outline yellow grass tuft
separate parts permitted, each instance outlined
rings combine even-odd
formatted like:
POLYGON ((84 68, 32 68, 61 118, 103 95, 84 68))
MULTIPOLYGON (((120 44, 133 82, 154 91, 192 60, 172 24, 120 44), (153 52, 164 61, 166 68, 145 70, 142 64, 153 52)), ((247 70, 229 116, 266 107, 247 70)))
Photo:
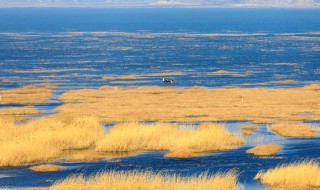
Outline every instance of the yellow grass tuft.
POLYGON ((243 134, 246 136, 251 136, 253 132, 253 130, 257 130, 258 128, 259 127, 255 125, 241 124, 240 127, 243 131, 243 134))
POLYGON ((231 72, 223 70, 219 70, 211 73, 213 75, 239 75, 239 74, 235 72, 231 72))
POLYGON ((278 153, 281 149, 281 146, 276 144, 269 144, 265 145, 257 146, 253 148, 247 150, 246 153, 248 153, 260 156, 266 156, 278 154, 278 153))
POLYGON ((62 166, 55 165, 49 164, 44 164, 46 165, 41 165, 29 167, 30 170, 37 172, 54 172, 59 171, 65 168, 62 166))
POLYGON ((258 126, 254 125, 241 124, 240 127, 241 129, 246 130, 257 130, 258 128, 258 126))
POLYGON ((187 122, 219 121, 234 120, 248 120, 261 121, 261 119, 272 118, 272 122, 276 119, 280 119, 297 121, 308 120, 316 120, 320 119, 320 106, 319 85, 314 85, 301 88, 284 88, 274 89, 252 88, 236 88, 228 89, 224 88, 210 89, 203 87, 181 88, 157 87, 115 87, 105 86, 97 90, 90 89, 76 90, 68 91, 59 97, 65 104, 57 108, 58 112, 64 115, 87 115, 98 116, 104 122, 108 123, 128 121, 129 122, 144 121, 162 121, 166 122, 170 121, 187 122), (298 113, 310 112, 314 114, 308 115, 302 115, 298 113))
POLYGON ((255 179, 259 180, 264 184, 268 185, 272 189, 305 189, 303 190, 320 189, 320 164, 315 161, 304 161, 299 163, 294 163, 286 165, 281 165, 275 168, 264 171, 260 171, 255 177, 255 179))
POLYGON ((281 80, 277 81, 271 81, 259 83, 256 84, 260 85, 264 85, 275 84, 294 84, 297 82, 294 80, 281 80))
POLYGON ((113 80, 117 77, 113 76, 107 76, 105 75, 100 78, 103 80, 113 80))
POLYGON ((237 72, 232 72, 223 70, 220 70, 213 72, 207 74, 214 75, 225 75, 239 77, 244 77, 249 75, 252 74, 252 71, 248 71, 244 73, 241 74, 237 72))
POLYGON ((98 120, 92 117, 70 118, 58 118, 53 116, 40 119, 36 119, 20 125, 16 125, 11 121, 2 124, 0 123, 0 130, 1 134, 0 139, 0 150, 1 154, 0 161, 0 167, 28 165, 34 163, 50 161, 60 158, 65 158, 82 150, 92 149, 97 141, 101 140, 104 137, 105 133, 98 120))
POLYGON ((270 130, 284 137, 293 137, 310 138, 315 137, 315 133, 312 128, 311 125, 307 124, 300 124, 292 122, 279 122, 281 123, 277 123, 271 126, 270 130))
POLYGON ((230 172, 222 174, 217 174, 213 176, 208 175, 204 174, 198 176, 184 177, 173 175, 172 176, 168 175, 154 174, 150 172, 116 172, 112 171, 98 174, 90 177, 86 179, 83 175, 73 176, 67 178, 54 184, 50 189, 55 190, 59 190, 88 189, 93 190, 108 189, 112 190, 125 189, 139 190, 144 189, 152 190, 171 189, 175 189, 194 190, 198 189, 207 190, 237 190, 237 176, 234 172, 230 172))
POLYGON ((251 136, 253 134, 252 131, 253 130, 243 130, 243 134, 246 136, 251 136))
POLYGON ((114 75, 109 76, 105 75, 102 76, 102 80, 108 80, 129 79, 133 79, 149 77, 161 77, 174 76, 178 76, 185 75, 185 73, 181 72, 164 72, 160 73, 149 73, 137 75, 122 75, 118 76, 114 75))
POLYGON ((0 99, 0 104, 40 104, 48 102, 52 95, 52 91, 55 87, 48 85, 43 85, 41 86, 26 86, 19 88, 0 91, 1 101, 0 99))
POLYGON ((103 77, 102 75, 102 80, 109 80, 124 79, 135 79, 138 77, 135 75, 128 75, 114 76, 108 76, 104 75, 103 77))
POLYGON ((283 80, 281 81, 272 81, 264 83, 262 84, 294 84, 297 82, 294 80, 283 80))
POLYGON ((238 146, 244 144, 244 140, 241 136, 229 133, 222 125, 204 123, 198 129, 188 128, 180 128, 176 125, 172 124, 166 124, 162 123, 149 125, 145 125, 137 123, 133 123, 129 124, 120 124, 110 129, 107 137, 98 144, 96 150, 106 152, 130 152, 137 151, 160 150, 168 150, 171 152, 165 156, 172 157, 178 157, 180 158, 193 157, 200 153, 227 150, 238 146))

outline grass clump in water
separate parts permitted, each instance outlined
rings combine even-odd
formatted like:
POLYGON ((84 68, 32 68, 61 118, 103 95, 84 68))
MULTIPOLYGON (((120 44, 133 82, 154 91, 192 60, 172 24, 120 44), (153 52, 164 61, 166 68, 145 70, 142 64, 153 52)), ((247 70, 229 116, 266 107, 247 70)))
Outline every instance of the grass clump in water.
POLYGON ((278 154, 278 153, 281 149, 281 146, 276 144, 268 144, 266 145, 256 146, 256 147, 249 149, 246 151, 248 153, 260 156, 266 156, 278 154))
POLYGON ((235 72, 232 72, 223 70, 219 70, 211 73, 213 75, 227 75, 236 76, 241 75, 235 72))
POLYGON ((292 122, 279 122, 281 123, 277 123, 271 126, 270 130, 284 137, 292 137, 307 138, 311 138, 315 137, 315 132, 309 124, 300 124, 292 122))
POLYGON ((239 126, 241 127, 240 128, 243 130, 243 134, 246 136, 251 136, 253 132, 253 131, 258 129, 258 126, 254 125, 251 125, 243 124, 239 126))
POLYGON ((253 134, 252 131, 253 130, 243 130, 243 134, 246 136, 251 136, 253 134))
POLYGON ((62 166, 54 165, 50 164, 46 164, 44 165, 40 165, 29 167, 30 170, 37 172, 54 172, 59 171, 65 168, 62 166))
POLYGON ((244 139, 239 135, 230 133, 221 125, 209 123, 203 123, 198 129, 188 128, 180 128, 176 125, 172 124, 159 123, 150 125, 146 125, 137 123, 130 123, 128 124, 120 124, 111 129, 104 140, 101 141, 97 146, 97 151, 112 152, 132 152, 137 151, 160 150, 171 151, 165 156, 170 157, 184 158, 197 156, 195 155, 208 152, 221 151, 231 149, 241 145, 245 143, 244 139))
POLYGON ((304 161, 285 165, 281 165, 269 170, 265 171, 260 171, 255 177, 255 179, 260 180, 263 184, 268 185, 269 189, 298 189, 311 190, 320 188, 320 164, 315 161, 304 161))
POLYGON ((258 130, 258 126, 254 125, 249 125, 244 124, 240 125, 240 128, 244 130, 258 130))

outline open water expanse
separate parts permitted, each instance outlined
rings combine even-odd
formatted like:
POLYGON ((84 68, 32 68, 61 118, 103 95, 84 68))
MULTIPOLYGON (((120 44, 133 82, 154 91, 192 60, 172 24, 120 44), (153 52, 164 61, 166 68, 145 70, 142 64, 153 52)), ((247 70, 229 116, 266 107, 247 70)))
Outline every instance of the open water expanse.
MULTIPOLYGON (((30 85, 46 83, 56 85, 55 95, 47 105, 35 105, 47 114, 53 114, 56 107, 62 104, 57 98, 61 93, 73 89, 92 88, 96 89, 104 85, 117 86, 169 86, 162 83, 162 76, 173 78, 177 83, 172 86, 179 88, 195 86, 214 88, 229 86, 244 87, 264 87, 268 88, 285 87, 297 87, 320 82, 320 9, 33 9, 0 9, 0 90, 30 85), (229 71, 229 75, 216 75, 212 73, 221 70, 229 71)), ((0 168, 0 188, 17 188, 50 186, 54 181, 79 172, 88 175, 104 170, 130 170, 151 171, 188 176, 205 172, 212 174, 222 171, 237 170, 240 176, 238 181, 247 189, 266 189, 263 185, 252 179, 260 169, 267 169, 276 165, 306 159, 314 159, 320 162, 320 135, 312 139, 287 139, 270 132, 268 125, 260 125, 260 129, 250 137, 246 137, 247 144, 238 149, 187 159, 170 159, 164 157, 165 152, 146 152, 126 157, 88 163, 69 163, 62 160, 56 162, 66 167, 63 171, 51 173, 38 173, 28 170, 27 167, 0 168), (248 148, 269 142, 273 142, 284 146, 278 155, 266 158, 258 157, 244 153, 248 148)), ((238 132, 240 122, 231 121, 224 123, 231 132, 238 132)), ((0 105, 0 108, 22 106, 24 105, 0 105)), ((319 127, 319 121, 311 123, 315 127, 319 127)))

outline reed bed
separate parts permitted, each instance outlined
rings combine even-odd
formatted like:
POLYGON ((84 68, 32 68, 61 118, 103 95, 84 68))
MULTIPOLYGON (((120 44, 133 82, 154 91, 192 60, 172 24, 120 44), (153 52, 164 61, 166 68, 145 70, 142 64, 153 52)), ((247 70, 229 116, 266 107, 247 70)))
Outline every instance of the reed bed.
POLYGON ((55 172, 65 169, 63 168, 65 167, 56 165, 48 164, 43 164, 45 165, 40 165, 29 167, 30 170, 37 172, 55 172))
POLYGON ((68 91, 59 97, 65 104, 57 108, 57 111, 63 115, 90 115, 97 116, 102 119, 104 123, 147 121, 157 121, 168 122, 172 121, 181 122, 226 121, 229 120, 245 120, 262 121, 271 118, 273 123, 277 119, 297 121, 312 120, 320 120, 320 98, 319 94, 320 86, 315 84, 299 88, 281 88, 275 89, 253 88, 234 88, 228 89, 224 88, 214 89, 210 89, 203 87, 181 88, 155 87, 150 86, 146 87, 115 87, 105 86, 97 90, 90 89, 74 90, 68 91), (305 112, 312 113, 307 115, 301 115, 305 112))
POLYGON ((283 165, 278 166, 272 169, 265 171, 260 171, 255 177, 255 179, 259 180, 264 184, 269 186, 269 189, 293 189, 314 190, 320 188, 320 164, 315 161, 304 161, 283 165))
POLYGON ((212 72, 211 75, 225 75, 238 76, 242 76, 242 75, 236 72, 232 72, 223 70, 217 70, 219 71, 212 72))
POLYGON ((33 106, 24 106, 22 107, 5 108, 1 108, 0 111, 0 123, 3 122, 5 122, 9 120, 16 120, 14 121, 24 120, 26 117, 37 114, 41 114, 44 113, 33 106))
POLYGON ((307 138, 311 138, 315 137, 315 132, 310 124, 302 124, 291 122, 280 122, 271 126, 270 130, 284 137, 288 137, 307 138))
POLYGON ((253 131, 258 129, 258 126, 255 125, 241 124, 240 127, 242 130, 244 135, 247 136, 251 136, 253 133, 253 131))
POLYGON ((246 153, 252 154, 260 156, 268 156, 278 154, 278 153, 281 149, 281 146, 276 144, 265 144, 267 145, 263 145, 257 146, 253 148, 247 150, 246 153))
POLYGON ((163 72, 161 73, 150 73, 146 74, 132 75, 113 75, 109 76, 105 75, 102 76, 102 80, 110 80, 133 79, 152 77, 164 77, 181 76, 186 74, 183 72, 163 72))
POLYGON ((297 82, 294 80, 283 80, 281 81, 271 81, 267 83, 269 84, 294 84, 297 82))
POLYGON ((252 130, 243 130, 243 134, 246 136, 252 136, 253 133, 252 130))
POLYGON ((198 154, 217 151, 227 150, 241 145, 245 143, 243 137, 239 135, 230 133, 223 127, 225 126, 209 123, 203 123, 199 128, 195 129, 189 127, 183 128, 173 124, 160 123, 149 125, 145 125, 137 123, 133 123, 129 124, 120 124, 110 129, 106 138, 99 142, 96 149, 97 151, 110 152, 132 152, 137 151, 160 150, 170 151, 166 156, 169 157, 183 158, 194 157, 198 154))
POLYGON ((241 124, 240 127, 241 129, 246 130, 258 130, 259 129, 258 126, 254 125, 241 124))
POLYGON ((104 75, 103 77, 102 75, 102 80, 110 80, 125 79, 135 79, 139 76, 133 75, 129 75, 115 76, 108 76, 104 75))
POLYGON ((48 102, 49 100, 52 96, 53 90, 56 87, 49 85, 42 85, 38 86, 26 86, 18 88, 0 91, 1 101, 0 99, 0 104, 42 104, 48 102))
POLYGON ((18 124, 16 124, 14 119, 0 120, 0 150, 1 154, 0 161, 0 167, 17 166, 28 165, 38 163, 54 161, 58 159, 66 159, 76 161, 89 161, 98 160, 115 157, 123 157, 134 154, 141 151, 156 150, 160 150, 169 151, 166 157, 175 157, 184 158, 197 156, 202 153, 226 150, 237 147, 245 143, 242 136, 230 133, 221 125, 205 123, 196 129, 186 127, 182 128, 177 125, 172 124, 158 123, 147 125, 137 123, 125 124, 120 124, 112 128, 107 132, 103 129, 98 118, 86 116, 76 117, 63 117, 54 115, 38 119, 34 119, 18 124))
POLYGON ((137 172, 133 171, 125 172, 119 172, 111 171, 109 172, 103 172, 93 176, 86 178, 82 175, 71 176, 54 184, 50 189, 55 190, 88 189, 92 190, 105 189, 115 190, 122 189, 143 190, 145 189, 152 190, 173 189, 196 190, 200 189, 205 190, 237 190, 237 174, 232 171, 230 172, 217 174, 212 176, 207 174, 206 173, 198 176, 185 177, 181 177, 176 175, 172 175, 156 174, 149 172, 137 172))
POLYGON ((95 143, 105 137, 105 132, 102 128, 97 118, 90 117, 72 118, 67 118, 47 117, 40 119, 35 119, 22 124, 17 125, 12 121, 0 122, 0 130, 1 134, 0 139, 0 150, 1 154, 0 159, 0 167, 29 165, 35 163, 51 161, 60 158, 66 158, 75 152, 79 154, 79 151, 83 151, 94 147, 95 143))

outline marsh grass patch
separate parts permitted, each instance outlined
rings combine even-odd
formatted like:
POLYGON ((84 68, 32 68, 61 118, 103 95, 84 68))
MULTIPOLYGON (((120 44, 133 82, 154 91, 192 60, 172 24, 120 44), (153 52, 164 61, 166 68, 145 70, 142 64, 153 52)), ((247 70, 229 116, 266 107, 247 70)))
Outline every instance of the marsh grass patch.
POLYGON ((64 167, 62 166, 50 164, 45 164, 41 165, 38 165, 30 167, 27 169, 37 172, 56 172, 64 169, 64 167))
POLYGON ((278 154, 278 153, 281 149, 281 146, 276 144, 272 144, 274 143, 270 144, 269 144, 257 146, 253 148, 247 150, 246 153, 253 154, 259 156, 268 156, 278 154))
POLYGON ((284 137, 288 137, 305 138, 314 138, 315 136, 315 132, 310 124, 303 124, 287 121, 283 121, 285 122, 280 122, 272 125, 270 129, 272 131, 284 137))
POLYGON ((143 172, 131 171, 120 172, 110 171, 102 172, 95 175, 90 176, 87 178, 82 175, 76 175, 70 176, 65 179, 59 181, 54 184, 50 189, 54 190, 85 189, 89 189, 93 190, 100 189, 130 189, 134 190, 143 189, 155 190, 162 189, 177 189, 194 190, 198 189, 209 190, 223 190, 227 189, 232 190, 236 190, 238 184, 236 171, 232 171, 224 173, 220 173, 213 175, 209 175, 205 173, 188 177, 183 177, 176 175, 169 175, 162 173, 143 172))
POLYGON ((255 177, 256 180, 260 180, 263 184, 267 185, 271 189, 302 189, 315 190, 320 188, 320 167, 319 163, 313 160, 305 160, 307 161, 302 161, 289 164, 283 164, 271 169, 269 169, 266 171, 260 171, 255 177))

